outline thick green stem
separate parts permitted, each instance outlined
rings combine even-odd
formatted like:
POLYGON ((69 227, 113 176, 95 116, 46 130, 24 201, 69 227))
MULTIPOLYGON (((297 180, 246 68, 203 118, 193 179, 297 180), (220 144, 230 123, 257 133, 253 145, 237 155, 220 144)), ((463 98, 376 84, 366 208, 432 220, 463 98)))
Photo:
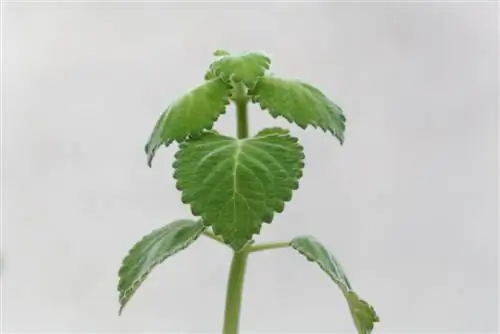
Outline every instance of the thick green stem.
POLYGON ((237 116, 237 137, 240 139, 247 138, 248 136, 248 124, 247 105, 248 101, 247 98, 236 98, 235 101, 237 116))
POLYGON ((235 83, 233 90, 233 94, 232 99, 235 104, 236 108, 237 124, 237 138, 243 139, 248 137, 248 122, 247 107, 249 99, 246 93, 246 89, 243 83, 235 83))
POLYGON ((246 266, 249 253, 247 248, 246 248, 239 252, 234 252, 230 270, 227 288, 223 333, 224 334, 237 334, 238 332, 243 289, 244 279, 246 266))
MULTIPOLYGON (((233 252, 233 256, 230 269, 227 285, 226 301, 224 319, 223 334, 237 334, 239 329, 239 323, 244 281, 247 260, 249 255, 250 243, 238 252, 233 252)), ((245 93, 243 85, 237 85, 235 91, 235 96, 233 96, 233 100, 236 106, 237 120, 237 138, 243 139, 248 137, 248 121, 247 108, 248 98, 245 93)))

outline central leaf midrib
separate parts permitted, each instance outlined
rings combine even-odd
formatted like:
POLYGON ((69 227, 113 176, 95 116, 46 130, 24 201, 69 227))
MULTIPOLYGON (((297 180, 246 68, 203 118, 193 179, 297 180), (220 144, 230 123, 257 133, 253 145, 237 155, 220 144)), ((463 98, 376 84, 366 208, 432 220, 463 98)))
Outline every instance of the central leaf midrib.
POLYGON ((235 140, 236 149, 234 154, 233 157, 234 161, 233 172, 233 194, 232 198, 233 206, 233 221, 237 220, 236 219, 236 211, 237 213, 236 206, 236 194, 239 194, 238 189, 237 175, 239 163, 239 157, 241 153, 242 144, 242 140, 235 140))

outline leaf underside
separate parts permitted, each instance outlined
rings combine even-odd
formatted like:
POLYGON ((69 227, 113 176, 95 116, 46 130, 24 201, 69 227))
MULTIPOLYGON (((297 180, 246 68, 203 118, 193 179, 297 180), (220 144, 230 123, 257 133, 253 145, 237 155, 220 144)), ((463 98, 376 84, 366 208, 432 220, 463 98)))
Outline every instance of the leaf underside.
POLYGON ((119 271, 119 281, 118 285, 120 309, 119 312, 121 314, 124 308, 134 294, 153 269, 156 266, 171 256, 191 245, 204 231, 205 227, 200 221, 189 220, 177 220, 161 228, 155 230, 146 236, 136 244, 132 248, 124 259, 121 267, 119 271))
POLYGON ((211 129, 213 125, 220 115, 225 113, 226 107, 229 103, 229 97, 231 93, 231 87, 220 79, 214 78, 196 87, 171 104, 163 113, 158 120, 145 148, 146 153, 148 157, 148 164, 150 167, 156 151, 162 145, 168 146, 175 141, 180 142, 189 137, 195 137, 200 135, 206 129, 211 129))
POLYGON ((265 76, 259 80, 254 89, 249 90, 253 103, 258 103, 263 110, 267 110, 275 118, 280 116, 297 125, 304 129, 309 125, 329 132, 337 138, 342 145, 344 141, 345 123, 346 119, 341 108, 330 100, 318 89, 306 83, 296 80, 288 80, 273 76, 265 76))
POLYGON ((269 57, 261 53, 255 52, 249 52, 233 54, 230 54, 225 51, 217 50, 219 51, 214 54, 220 57, 210 65, 209 70, 205 76, 205 79, 209 79, 217 77, 229 84, 241 82, 249 89, 254 87, 259 79, 263 77, 267 69, 269 69, 271 61, 269 57))
POLYGON ((293 248, 306 257, 310 261, 317 263, 320 267, 338 286, 344 295, 348 303, 353 320, 359 334, 367 334, 371 333, 374 327, 374 323, 379 322, 379 318, 376 313, 373 307, 363 300, 354 292, 344 271, 340 264, 335 258, 316 238, 309 236, 301 236, 293 239, 290 244, 293 248))
POLYGON ((201 216, 206 226, 212 226, 213 231, 235 250, 240 250, 254 235, 259 233, 263 222, 270 223, 273 219, 274 214, 283 211, 285 203, 291 199, 293 190, 298 189, 298 182, 302 175, 303 162, 304 156, 302 147, 295 138, 289 135, 287 129, 271 128, 262 131, 252 138, 236 139, 211 132, 206 132, 199 138, 188 140, 180 144, 179 150, 175 156, 176 160, 173 165, 175 170, 174 177, 177 181, 177 187, 182 193, 182 201, 190 205, 194 216, 201 216))

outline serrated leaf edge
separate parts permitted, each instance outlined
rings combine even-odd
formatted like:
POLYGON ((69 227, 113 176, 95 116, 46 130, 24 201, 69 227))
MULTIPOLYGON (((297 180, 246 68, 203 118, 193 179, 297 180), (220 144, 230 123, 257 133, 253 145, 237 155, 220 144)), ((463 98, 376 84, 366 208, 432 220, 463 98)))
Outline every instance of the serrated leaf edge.
POLYGON ((147 163, 150 168, 151 166, 157 150, 162 146, 169 147, 173 142, 181 143, 190 138, 200 136, 207 130, 211 130, 219 118, 227 112, 227 106, 231 103, 230 99, 233 86, 229 83, 224 82, 221 78, 217 77, 208 80, 189 90, 171 103, 166 110, 161 113, 144 149, 147 155, 147 163), (169 111, 179 100, 201 86, 210 82, 211 81, 220 81, 226 85, 227 85, 227 95, 224 99, 224 108, 216 114, 216 116, 208 118, 206 123, 202 123, 202 128, 198 131, 187 134, 181 138, 175 138, 168 140, 163 139, 162 137, 164 125, 167 121, 170 115, 169 111), (159 128, 158 135, 159 139, 158 144, 151 146, 150 145, 156 132, 157 126, 159 128), (164 121, 161 120, 165 117, 164 121))
POLYGON ((242 82, 242 80, 234 80, 234 73, 228 75, 219 70, 214 69, 215 65, 220 61, 225 58, 230 57, 235 57, 239 55, 243 56, 250 54, 258 54, 264 57, 266 61, 263 67, 263 71, 262 75, 257 76, 255 81, 251 87, 246 86, 249 89, 253 89, 264 76, 265 78, 265 74, 270 68, 271 62, 271 58, 263 52, 249 52, 251 51, 236 53, 238 54, 230 54, 229 52, 225 51, 228 54, 221 55, 217 55, 217 59, 210 64, 208 70, 204 76, 205 80, 210 80, 214 78, 212 77, 218 78, 228 84, 233 85, 236 83, 242 82))
MULTIPOLYGON (((305 165, 304 158, 305 160, 304 147, 299 142, 298 138, 291 135, 289 130, 279 127, 270 127, 260 130, 256 135, 244 139, 240 139, 223 135, 215 131, 206 131, 205 134, 213 134, 228 138, 237 141, 259 140, 257 139, 271 136, 284 137, 288 137, 298 149, 300 152, 300 157, 299 168, 300 173, 297 179, 298 184, 303 174, 303 169, 305 165), (271 133, 263 135, 261 134, 266 131, 278 131, 275 133, 271 133)), ((178 155, 183 148, 191 142, 199 140, 203 137, 198 138, 191 138, 179 144, 178 150, 174 155, 174 161, 172 165, 174 172, 173 177, 176 181, 176 189, 182 192, 176 171, 178 162, 178 155)), ((191 206, 193 202, 183 202, 184 204, 188 204, 190 206, 191 212, 194 216, 199 217, 205 226, 210 228, 211 224, 206 224, 202 216, 195 212, 193 212, 191 206)), ((292 200, 294 191, 299 187, 291 190, 291 194, 288 200, 280 201, 284 206, 292 200)), ((216 229, 212 229, 214 235, 219 236, 225 244, 230 245, 228 240, 224 239, 222 235, 217 233, 216 229)), ((274 219, 274 214, 282 212, 284 209, 273 213, 273 217, 270 221, 262 220, 263 223, 271 224, 274 219)), ((262 227, 261 225, 260 228, 252 230, 254 235, 260 235, 262 227)), ((252 243, 252 240, 248 241, 252 243)))
MULTIPOLYGON (((121 315, 124 308, 141 285, 149 275, 155 267, 164 261, 169 257, 185 249, 197 240, 202 234, 206 227, 202 222, 203 221, 197 220, 200 225, 200 229, 192 237, 187 240, 178 248, 174 251, 168 252, 161 257, 150 266, 150 269, 137 279, 126 289, 122 291, 118 290, 120 296, 119 299, 119 304, 121 305, 119 311, 119 315, 121 315)), ((142 237, 129 251, 122 261, 122 264, 119 270, 119 279, 118 288, 123 279, 121 275, 122 270, 126 267, 126 263, 130 258, 135 251, 139 248, 140 243, 144 241, 147 237, 164 228, 168 228, 168 225, 155 229, 148 234, 142 237)))
MULTIPOLYGON (((321 129, 324 133, 328 132, 334 136, 339 140, 341 145, 343 145, 345 141, 345 137, 343 133, 339 133, 333 128, 323 126, 314 120, 308 122, 304 124, 299 124, 289 115, 279 113, 272 110, 268 107, 263 106, 259 95, 253 92, 257 86, 259 82, 257 82, 254 88, 248 91, 248 93, 251 98, 251 102, 258 105, 262 111, 266 111, 269 115, 275 119, 280 118, 280 117, 304 130, 310 126, 315 129, 321 129)), ((329 104, 332 104, 336 107, 341 111, 340 116, 342 119, 342 126, 344 132, 346 129, 346 124, 345 126, 346 119, 342 108, 329 99, 326 95, 315 87, 308 84, 298 80, 294 80, 301 84, 317 91, 322 95, 329 104)), ((328 110, 330 113, 334 113, 328 105, 328 110)), ((265 77, 273 77, 264 75, 259 80, 265 77)))

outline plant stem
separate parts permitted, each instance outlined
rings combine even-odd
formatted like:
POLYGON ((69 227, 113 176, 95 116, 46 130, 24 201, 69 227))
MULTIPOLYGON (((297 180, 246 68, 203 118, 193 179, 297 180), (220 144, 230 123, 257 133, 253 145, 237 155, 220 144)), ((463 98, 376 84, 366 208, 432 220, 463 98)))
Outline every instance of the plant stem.
MULTIPOLYGON (((224 317, 223 334, 238 334, 239 328, 239 323, 242 299, 245 273, 248 256, 251 243, 248 243, 243 249, 238 252, 233 252, 233 256, 230 269, 227 286, 225 312, 224 317)), ((248 97, 246 96, 244 86, 240 84, 235 87, 235 95, 232 97, 236 107, 237 119, 237 139, 243 139, 248 137, 248 120, 247 109, 248 97)))
POLYGON ((247 106, 248 100, 245 98, 238 98, 234 100, 236 106, 237 116, 237 137, 240 139, 247 138, 248 136, 248 123, 247 106))
POLYGON ((237 334, 238 332, 243 289, 244 279, 246 266, 249 253, 247 248, 245 248, 239 252, 234 252, 231 264, 227 288, 225 311, 224 319, 223 334, 237 334))
POLYGON ((243 83, 235 83, 233 90, 233 95, 232 99, 235 103, 237 116, 237 138, 243 139, 248 137, 248 122, 247 107, 249 99, 246 93, 246 89, 243 83))
POLYGON ((274 249, 282 248, 286 248, 290 246, 290 242, 275 242, 273 243, 268 243, 258 244, 249 248, 249 252, 256 252, 274 249))

